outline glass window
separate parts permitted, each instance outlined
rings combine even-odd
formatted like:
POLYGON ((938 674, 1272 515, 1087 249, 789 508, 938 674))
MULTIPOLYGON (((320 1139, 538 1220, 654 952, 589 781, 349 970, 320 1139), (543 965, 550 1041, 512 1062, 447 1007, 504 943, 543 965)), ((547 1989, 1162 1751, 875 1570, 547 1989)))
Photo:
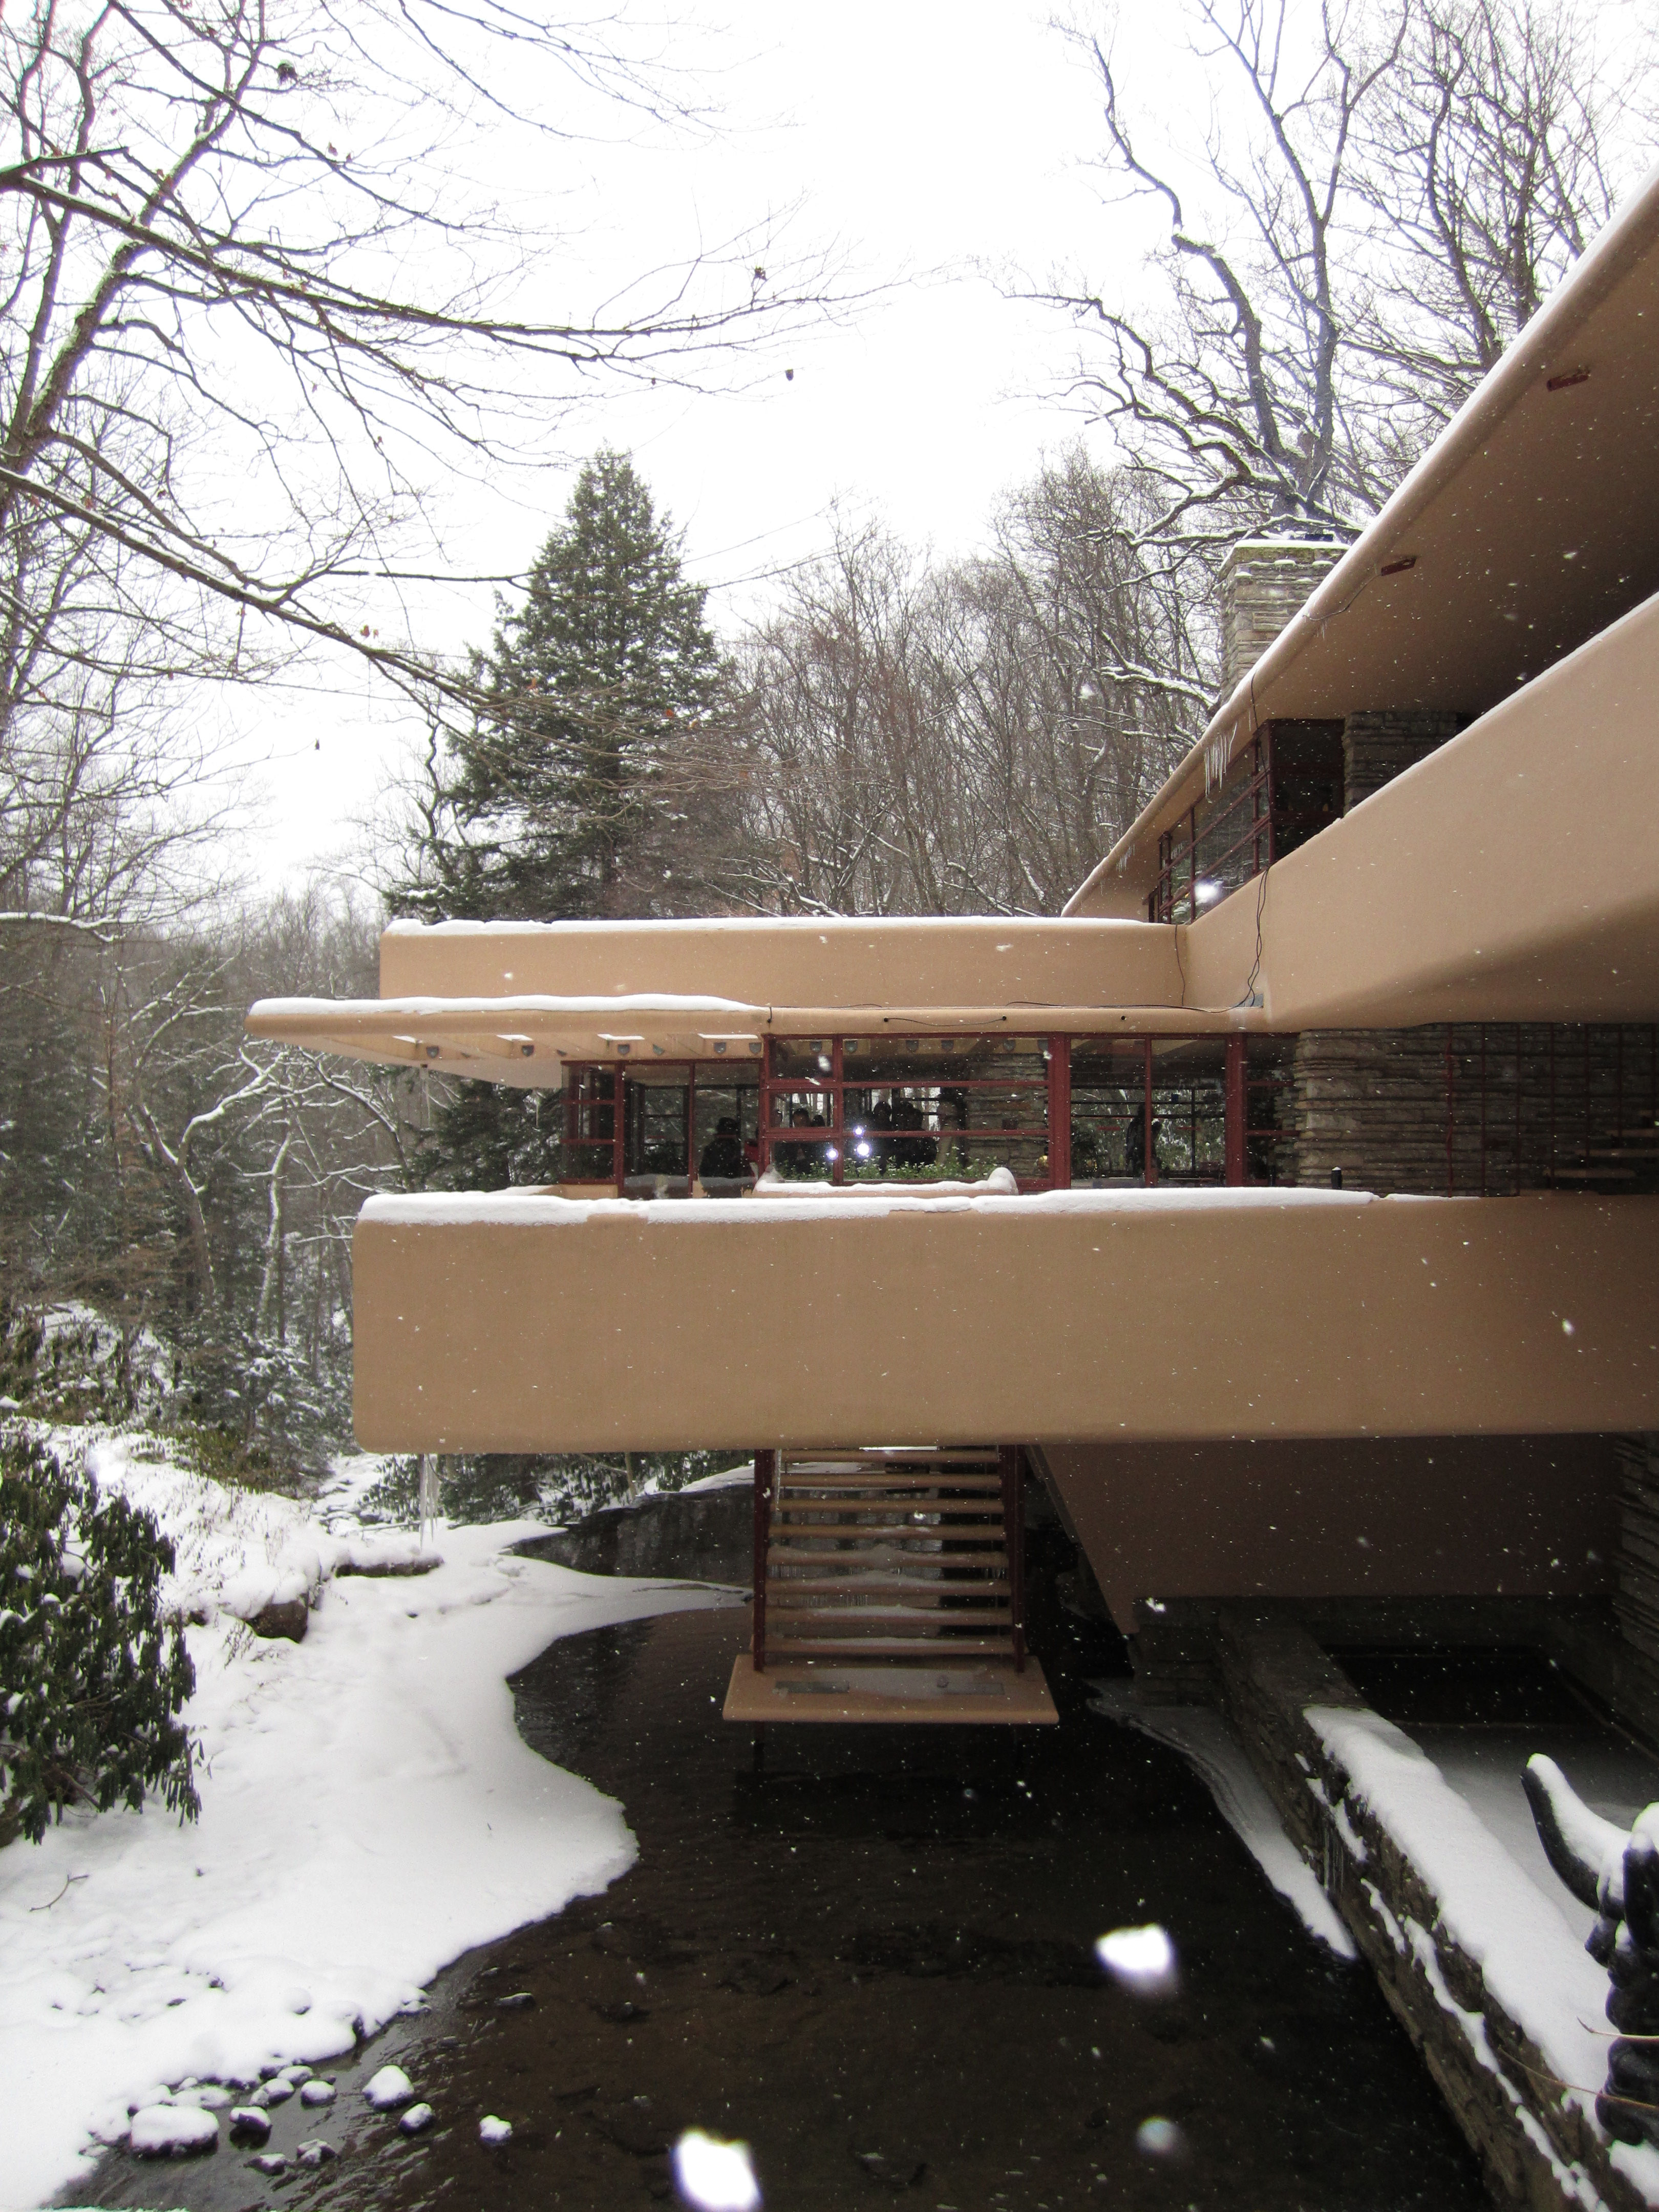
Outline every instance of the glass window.
POLYGON ((847 1038, 843 1042, 843 1072, 846 1079, 904 1083, 1017 1079, 1041 1083, 1047 1081, 1047 1053, 1042 1040, 1028 1037, 878 1037, 847 1038))
POLYGON ((680 1178, 689 1176, 688 1140, 690 1083, 684 1072, 671 1077, 662 1071, 652 1070, 647 1077, 626 1079, 624 1168, 626 1176, 665 1176, 680 1178))
POLYGON ((565 1127, 560 1168, 561 1180, 615 1184, 614 1141, 617 1077, 614 1069, 588 1066, 568 1069, 565 1092, 565 1127))
POLYGON ((779 1076, 811 1076, 828 1081, 833 1074, 833 1039, 775 1038, 773 1042, 773 1068, 779 1076))
POLYGON ((830 1181, 838 1149, 833 1137, 774 1136, 771 1141, 770 1157, 772 1170, 785 1180, 830 1181))
POLYGON ((833 1086, 813 1085, 772 1091, 768 1122, 773 1129, 833 1126, 836 1120, 836 1096, 833 1086))
POLYGON ((1021 1182, 1045 1181, 1048 1174, 1048 1139, 1043 1133, 1015 1133, 987 1129, 945 1129, 936 1137, 886 1139, 889 1150, 867 1160, 859 1156, 857 1139, 848 1141, 847 1181, 982 1181, 999 1167, 1007 1167, 1021 1182))
POLYGON ((1145 1126, 1146 1116, 1146 1049, 1143 1038, 1074 1038, 1071 1049, 1072 1180, 1073 1186, 1102 1187, 1145 1181, 1145 1126))
POLYGON ((700 1069, 695 1093, 694 1131, 697 1178, 712 1194, 729 1194, 726 1186, 743 1187, 755 1178, 754 1146, 758 1132, 759 1086, 757 1070, 748 1082, 724 1080, 705 1083, 700 1069))
POLYGON ((1225 1112, 1225 1038, 1218 1036, 1200 1039, 1155 1039, 1152 1045, 1151 1135, 1157 1180, 1186 1184, 1222 1183, 1226 1178, 1225 1112))

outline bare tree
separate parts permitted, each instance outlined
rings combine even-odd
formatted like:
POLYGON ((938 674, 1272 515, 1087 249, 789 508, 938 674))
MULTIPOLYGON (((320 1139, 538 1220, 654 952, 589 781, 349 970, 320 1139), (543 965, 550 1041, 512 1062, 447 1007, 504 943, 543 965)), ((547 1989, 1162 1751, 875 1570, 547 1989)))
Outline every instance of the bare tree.
POLYGON ((1003 904, 1057 913, 1077 884, 1139 812, 1204 726, 1214 686, 1215 646, 1205 618, 1204 574, 1182 574, 1144 543, 1158 511, 1158 489, 1131 471, 1102 470, 1079 446, 1049 463, 1007 501, 999 523, 996 556, 968 569, 961 588, 975 613, 973 652, 961 661, 958 714, 965 743, 975 756, 977 801, 1001 836, 996 879, 1003 904))
POLYGON ((1610 215, 1632 147, 1644 137, 1638 106, 1640 84, 1651 71, 1651 41, 1640 43, 1617 65, 1598 52, 1595 23, 1571 4, 1552 8, 1535 0, 1413 0, 1387 98, 1367 109, 1356 190, 1376 221, 1371 283, 1352 319, 1352 350, 1376 371, 1378 404, 1370 410, 1365 433, 1389 478, 1402 472, 1473 389, 1610 215))
POLYGON ((1377 495, 1364 459, 1346 434, 1340 376, 1346 322, 1340 256, 1356 157, 1356 127, 1385 85, 1405 36, 1399 12, 1376 38, 1366 36, 1347 10, 1324 1, 1310 46, 1297 39, 1290 0, 1196 0, 1193 48, 1243 101, 1250 118, 1237 143, 1212 123, 1204 149, 1210 225, 1173 181, 1174 171, 1142 151, 1124 107, 1109 46, 1078 33, 1099 76, 1115 193, 1158 198, 1169 211, 1168 311, 1149 319, 1090 289, 1048 294, 1103 343, 1084 356, 1077 386, 1089 409, 1114 424, 1124 450, 1164 496, 1152 530, 1159 538, 1234 536, 1239 515, 1334 526, 1377 495))
POLYGON ((496 210, 488 185, 465 175, 459 149, 481 109, 504 131, 532 131, 550 154, 560 125, 526 112, 566 84, 648 106, 660 88, 616 45, 616 26, 541 24, 495 0, 304 0, 277 11, 261 0, 227 0, 205 12, 183 0, 112 0, 81 10, 40 0, 0 26, 0 90, 13 144, 0 176, 8 233, 0 337, 0 532, 14 625, 48 630, 55 583, 90 547, 109 608, 150 617, 163 580, 180 610, 229 616, 196 641, 196 660, 234 674, 272 639, 319 640, 358 656, 413 694, 469 696, 468 678, 355 617, 359 585, 408 577, 398 559, 437 470, 538 452, 569 399, 627 380, 696 380, 747 335, 789 327, 819 304, 822 270, 782 267, 764 240, 745 236, 695 266, 613 289, 610 312, 571 314, 557 294, 556 242, 496 210))
POLYGON ((746 658, 753 775, 746 890, 753 903, 823 913, 1057 912, 1083 875, 1150 797, 1202 723, 1210 686, 1210 649, 1175 573, 1139 544, 1158 495, 1142 479, 1104 473, 1077 450, 1048 466, 1006 505, 993 557, 933 568, 878 530, 842 538, 829 560, 796 578, 783 611, 752 639, 746 658))
POLYGON ((1212 121, 1194 185, 1183 189, 1174 151, 1148 152, 1129 117, 1109 40, 1073 32, 1099 77, 1113 197, 1159 200, 1169 216, 1164 307, 1139 310, 1085 284, 1051 284, 1042 295, 1073 317, 1086 337, 1073 392, 1162 494, 1150 534, 1172 546, 1212 545, 1262 525, 1344 531, 1378 507, 1423 443, 1478 380, 1612 205, 1611 138, 1636 113, 1636 88, 1651 66, 1647 47, 1619 74, 1604 66, 1579 15, 1551 0, 1323 0, 1316 16, 1283 0, 1192 0, 1191 52, 1220 82, 1225 121, 1212 121))

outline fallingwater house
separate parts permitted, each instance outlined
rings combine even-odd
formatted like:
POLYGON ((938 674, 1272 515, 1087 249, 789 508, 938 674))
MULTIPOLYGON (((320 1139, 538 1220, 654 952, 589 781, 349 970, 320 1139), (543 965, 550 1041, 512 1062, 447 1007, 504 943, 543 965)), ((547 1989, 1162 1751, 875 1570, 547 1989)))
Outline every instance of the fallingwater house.
POLYGON ((756 1650, 732 1680, 732 1714, 1039 1718, 1053 1709, 1022 1647, 1018 1492, 1034 1472, 1078 1538, 1114 1619, 1166 1690, 1194 1650, 1180 1631, 1229 1598, 1369 1608, 1373 1626, 1496 1600, 1565 1620, 1619 1620, 1589 1672, 1659 1680, 1659 178, 1601 236, 1355 544, 1252 541, 1228 562, 1224 700, 1200 744, 1057 919, 791 920, 392 927, 374 1002, 266 1001, 248 1017, 253 1036, 557 1093, 568 1179, 554 1189, 372 1200, 355 1234, 356 1428, 365 1446, 421 1453, 738 1447, 757 1450, 756 1650))

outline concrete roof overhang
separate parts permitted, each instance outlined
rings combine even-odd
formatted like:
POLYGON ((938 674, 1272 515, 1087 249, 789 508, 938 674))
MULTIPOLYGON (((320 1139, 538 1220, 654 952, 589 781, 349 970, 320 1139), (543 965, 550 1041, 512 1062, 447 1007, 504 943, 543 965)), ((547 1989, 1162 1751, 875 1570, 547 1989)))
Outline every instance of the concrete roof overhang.
POLYGON ((1179 769, 1067 903, 1067 915, 1139 914, 1157 872, 1158 838, 1212 786, 1261 723, 1279 717, 1332 719, 1365 710, 1441 709, 1477 717, 1505 699, 1659 588, 1659 169, 1595 240, 1376 516, 1219 709, 1179 769))
POLYGON ((1224 1029, 1228 1013, 1185 1004, 1180 949, 1173 930, 1138 922, 1024 919, 717 919, 668 922, 445 924, 423 928, 395 926, 381 939, 381 999, 359 1001, 261 1000, 246 1018, 250 1035, 392 1064, 428 1065, 527 1087, 556 1084, 559 1059, 650 1058, 741 1060, 767 1035, 1097 1032, 1224 1029))

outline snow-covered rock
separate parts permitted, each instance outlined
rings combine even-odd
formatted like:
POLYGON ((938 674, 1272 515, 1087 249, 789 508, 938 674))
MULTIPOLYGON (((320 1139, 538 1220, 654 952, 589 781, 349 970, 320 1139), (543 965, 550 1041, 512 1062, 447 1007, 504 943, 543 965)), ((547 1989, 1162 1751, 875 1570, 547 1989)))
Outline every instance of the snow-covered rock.
POLYGON ((229 2113, 229 2124, 234 2135, 240 2135, 250 2139, 262 2142, 268 2138, 271 2125, 269 2112, 264 2108, 250 2105, 233 2106, 229 2113))
POLYGON ((413 2136, 423 2132, 432 2125, 436 2114, 429 2103, 421 2102, 410 2106, 402 2115, 398 2124, 401 2130, 405 2135, 413 2136))
POLYGON ((217 2084, 191 2082, 182 2085, 175 2094, 175 2101, 181 2103, 192 2103, 205 2110, 218 2111, 228 2106, 233 2101, 230 2092, 217 2084))
POLYGON ((336 2148, 324 2138, 313 2138, 302 2142, 297 2146, 295 2155, 297 2162, 303 2166, 318 2167, 339 2155, 336 2148))
POLYGON ((319 2078, 313 2078, 306 2081, 301 2087, 300 2093, 301 2104, 308 2107, 319 2107, 332 2103, 337 2093, 333 2083, 319 2078))
POLYGON ((478 2132, 480 2141, 487 2146, 498 2146, 505 2143, 511 2138, 513 2132, 512 2124, 495 2115, 488 2115, 480 2119, 478 2132))
POLYGON ((408 2075, 398 2065, 388 2064, 379 2069, 364 2086, 362 2094, 368 2103, 377 2110, 393 2110, 410 2102, 416 2094, 408 2075))
POLYGON ((148 2157, 197 2154, 215 2148, 219 2139, 216 2116, 195 2105, 171 2102, 144 2106, 133 2114, 128 2136, 129 2146, 135 2156, 148 2157))

